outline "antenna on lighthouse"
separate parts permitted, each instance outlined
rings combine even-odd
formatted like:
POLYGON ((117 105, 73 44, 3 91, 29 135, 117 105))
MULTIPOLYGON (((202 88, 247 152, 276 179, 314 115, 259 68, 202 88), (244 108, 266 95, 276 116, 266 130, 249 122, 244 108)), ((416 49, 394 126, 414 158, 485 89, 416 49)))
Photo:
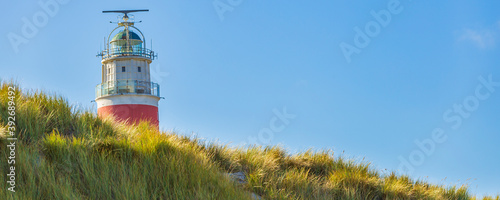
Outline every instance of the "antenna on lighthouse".
MULTIPOLYGON (((123 22, 120 22, 118 19, 118 22, 115 22, 120 26, 127 26, 134 25, 134 17, 135 16, 131 15, 132 19, 130 23, 128 20, 129 20, 129 13, 138 12, 147 12, 150 10, 148 9, 140 9, 138 10, 114 10, 102 11, 102 13, 123 13, 123 17, 122 18, 123 22)), ((115 23, 111 21, 110 21, 110 23, 115 23)), ((143 21, 139 21, 138 23, 142 22, 143 21)))
POLYGON ((150 10, 148 9, 141 9, 137 10, 114 10, 106 11, 102 11, 102 13, 123 13, 124 15, 123 19, 125 20, 123 21, 127 21, 129 17, 128 18, 128 13, 137 12, 147 12, 150 10))

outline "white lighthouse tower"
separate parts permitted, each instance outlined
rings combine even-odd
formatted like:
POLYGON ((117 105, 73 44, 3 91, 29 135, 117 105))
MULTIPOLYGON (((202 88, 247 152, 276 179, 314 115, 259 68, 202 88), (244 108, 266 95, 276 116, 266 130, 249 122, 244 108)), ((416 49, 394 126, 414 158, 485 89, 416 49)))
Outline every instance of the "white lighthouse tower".
POLYGON ((160 89, 158 84, 151 82, 150 73, 150 65, 156 56, 152 50, 147 48, 146 43, 146 39, 140 30, 134 26, 134 21, 130 19, 128 13, 134 12, 149 11, 147 10, 119 10, 117 11, 103 11, 103 13, 123 13, 122 19, 118 22, 118 26, 109 34, 105 46, 106 49, 96 55, 101 57, 102 69, 102 83, 96 86, 96 101, 98 109, 98 116, 104 116, 113 115, 117 120, 126 121, 130 123, 137 123, 145 120, 157 125, 159 124, 158 105, 160 98, 160 89))

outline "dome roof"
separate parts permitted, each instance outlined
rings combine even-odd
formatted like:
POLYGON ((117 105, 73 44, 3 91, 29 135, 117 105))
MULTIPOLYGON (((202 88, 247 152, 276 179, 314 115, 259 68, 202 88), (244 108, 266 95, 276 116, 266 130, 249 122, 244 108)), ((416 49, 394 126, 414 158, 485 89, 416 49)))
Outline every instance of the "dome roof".
MULTIPOLYGON (((123 30, 119 32, 112 38, 111 42, 118 40, 126 40, 126 29, 123 30)), ((129 39, 132 40, 138 40, 142 41, 140 36, 134 32, 129 30, 128 31, 129 35, 129 39)))

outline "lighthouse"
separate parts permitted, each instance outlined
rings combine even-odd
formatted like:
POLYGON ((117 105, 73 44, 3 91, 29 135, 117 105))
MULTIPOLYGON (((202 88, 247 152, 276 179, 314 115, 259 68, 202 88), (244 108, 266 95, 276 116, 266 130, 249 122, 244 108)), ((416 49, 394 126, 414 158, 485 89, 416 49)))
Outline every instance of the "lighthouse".
POLYGON ((148 121, 152 124, 158 126, 159 122, 158 103, 160 99, 160 85, 151 81, 150 70, 150 65, 157 55, 146 45, 146 39, 141 31, 134 26, 134 20, 129 17, 129 13, 147 11, 149 10, 118 10, 114 11, 103 11, 103 13, 122 13, 121 19, 117 22, 118 26, 112 30, 105 41, 105 49, 96 55, 101 58, 102 68, 102 83, 96 86, 96 97, 95 102, 97 103, 98 115, 102 117, 113 115, 115 119, 133 124, 143 121, 148 121))

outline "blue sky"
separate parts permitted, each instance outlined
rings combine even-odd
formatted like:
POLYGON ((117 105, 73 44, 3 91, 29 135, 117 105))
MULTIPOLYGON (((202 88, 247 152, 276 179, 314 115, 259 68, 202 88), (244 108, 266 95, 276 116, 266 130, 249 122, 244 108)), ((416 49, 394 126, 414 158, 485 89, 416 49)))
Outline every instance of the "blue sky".
POLYGON ((152 64, 153 80, 161 85, 160 127, 165 130, 174 130, 187 135, 194 133, 200 137, 233 145, 248 144, 272 145, 280 144, 291 152, 309 149, 334 149, 335 154, 369 161, 378 169, 398 170, 411 176, 439 184, 469 184, 472 192, 479 195, 500 193, 500 154, 499 135, 500 89, 494 82, 500 82, 499 57, 500 24, 499 1, 412 1, 408 0, 346 1, 250 1, 246 0, 184 1, 109 1, 41 0, 30 2, 3 1, 4 9, 1 14, 3 26, 0 30, 1 79, 18 79, 24 88, 34 88, 57 93, 66 97, 70 103, 87 108, 94 106, 90 101, 95 98, 94 87, 100 83, 101 69, 100 59, 95 56, 102 46, 103 40, 116 25, 108 23, 117 19, 115 14, 102 14, 101 10, 147 8, 151 12, 135 14, 135 19, 144 21, 136 25, 153 44, 153 49, 159 56, 152 64), (23 27, 32 22, 36 32, 23 31, 23 27), (341 47, 350 46, 347 55, 341 47), (405 159, 410 165, 402 168, 405 159), (378 21, 371 11, 380 15, 378 21), (43 7, 55 2, 57 6, 43 7), (483 82, 490 82, 490 88, 483 82))

